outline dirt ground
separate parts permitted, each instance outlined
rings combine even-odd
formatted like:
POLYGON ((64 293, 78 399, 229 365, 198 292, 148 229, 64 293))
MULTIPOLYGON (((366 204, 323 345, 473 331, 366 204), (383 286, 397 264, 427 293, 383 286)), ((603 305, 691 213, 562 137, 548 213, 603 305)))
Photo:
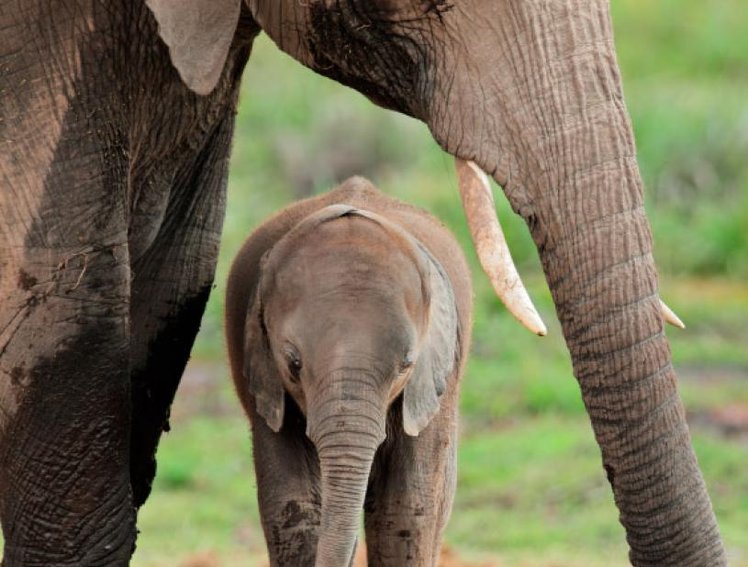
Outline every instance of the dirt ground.
MULTIPOLYGON (((442 549, 439 567, 500 567, 499 563, 491 562, 483 562, 477 563, 467 562, 458 557, 456 553, 447 546, 442 549)), ((224 567, 217 555, 212 553, 202 553, 193 556, 182 562, 179 567, 224 567)), ((359 545, 354 563, 354 567, 367 567, 364 545, 359 545)))

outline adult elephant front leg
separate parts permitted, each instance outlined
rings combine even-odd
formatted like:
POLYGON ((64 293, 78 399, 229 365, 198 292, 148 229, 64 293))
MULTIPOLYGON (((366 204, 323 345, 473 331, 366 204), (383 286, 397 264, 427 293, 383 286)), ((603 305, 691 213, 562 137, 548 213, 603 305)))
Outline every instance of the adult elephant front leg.
POLYGON ((6 539, 3 566, 125 565, 134 547, 135 532, 127 463, 129 420, 127 297, 128 270, 126 248, 118 242, 104 244, 100 250, 81 256, 71 252, 58 256, 69 268, 60 270, 56 259, 43 269, 25 273, 24 282, 38 281, 21 297, 19 293, 3 320, 10 316, 12 332, 7 332, 1 344, 3 373, 10 376, 10 383, 3 386, 0 444, 0 514, 6 539), (40 279, 42 272, 48 273, 52 281, 40 279))
POLYGON ((129 315, 130 273, 125 214, 120 197, 123 187, 106 183, 91 143, 80 142, 82 123, 75 107, 60 128, 60 140, 54 152, 44 157, 33 153, 22 143, 7 147, 0 159, 0 294, 0 511, 5 541, 3 566, 125 565, 134 548, 135 528, 128 470, 129 421, 129 315), (39 169, 29 170, 26 163, 32 154, 39 169), (82 184, 80 171, 88 172, 82 184), (64 193, 61 187, 77 187, 64 193), (70 169, 71 161, 81 169, 70 169))
MULTIPOLYGON (((188 359, 213 282, 225 206, 225 195, 230 139, 233 128, 233 112, 228 110, 225 118, 218 123, 204 145, 204 149, 177 172, 163 216, 165 220, 153 242, 133 262, 131 316, 132 342, 130 359, 133 408, 130 459, 131 479, 135 506, 140 507, 148 497, 156 470, 156 450, 162 432, 169 429, 169 410, 188 359)), ((149 220, 153 211, 145 210, 141 214, 149 220)), ((141 244, 132 249, 144 249, 141 244)))

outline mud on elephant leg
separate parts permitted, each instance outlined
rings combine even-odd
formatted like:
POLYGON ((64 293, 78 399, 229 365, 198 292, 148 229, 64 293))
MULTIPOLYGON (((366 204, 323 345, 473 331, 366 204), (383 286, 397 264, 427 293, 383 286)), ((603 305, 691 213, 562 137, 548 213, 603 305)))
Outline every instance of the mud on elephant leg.
POLYGON ((133 259, 134 278, 132 283, 131 320, 132 339, 130 360, 132 389, 131 479, 135 506, 140 507, 148 497, 156 470, 156 450, 162 432, 169 429, 169 411, 196 336, 214 278, 225 206, 227 160, 221 157, 229 146, 234 114, 228 112, 226 117, 219 123, 200 154, 177 173, 164 216, 166 220, 154 240, 139 257, 133 259))
POLYGON ((302 567, 311 567, 315 565, 321 509, 320 476, 319 463, 314 446, 305 436, 305 420, 293 402, 287 399, 286 418, 283 429, 277 433, 273 432, 259 415, 251 408, 251 416, 255 466, 257 479, 259 507, 272 567, 291 565, 302 567))
POLYGON ((134 548, 135 526, 127 468, 129 419, 128 320, 129 267, 125 234, 118 234, 81 251, 25 250, 25 260, 18 268, 17 289, 3 297, 0 344, 3 377, 0 392, 0 511, 5 539, 4 566, 125 565, 134 548))
MULTIPOLYGON (((456 485, 456 411, 443 411, 417 438, 401 435, 388 435, 375 460, 365 502, 365 523, 368 563, 372 567, 418 566, 429 567, 437 564, 443 531, 451 511, 456 485)), ((395 422, 391 429, 398 427, 400 408, 393 406, 389 420, 395 422)))

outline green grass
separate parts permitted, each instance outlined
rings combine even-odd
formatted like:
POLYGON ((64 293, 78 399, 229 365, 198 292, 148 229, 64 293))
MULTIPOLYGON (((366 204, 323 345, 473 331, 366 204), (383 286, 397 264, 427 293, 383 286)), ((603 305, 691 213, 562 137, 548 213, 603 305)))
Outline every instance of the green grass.
MULTIPOLYGON (((460 448, 457 498, 445 540, 462 555, 500 558, 503 565, 625 565, 625 541, 589 424, 584 416, 559 414, 550 411, 540 415, 517 414, 499 424, 464 431, 460 448)), ((134 564, 141 566, 179 565, 181 561, 209 551, 226 566, 257 565, 264 550, 255 498, 255 484, 250 461, 250 449, 246 425, 238 406, 220 416, 190 418, 176 421, 173 432, 167 435, 160 448, 159 470, 153 496, 138 518, 141 533, 134 564)), ((744 565, 748 549, 748 480, 744 466, 748 459, 748 446, 697 429, 694 442, 727 544, 736 558, 732 565, 744 565)))
POLYGON ((227 555, 242 564, 262 556, 264 547, 254 495, 255 488, 252 470, 248 428, 238 410, 230 417, 197 417, 179 425, 163 444, 160 450, 157 481, 155 486, 157 505, 144 507, 138 518, 138 526, 141 532, 134 564, 139 565, 177 565, 177 558, 206 551, 227 555))
MULTIPOLYGON (((546 286, 527 229, 497 190, 498 208, 516 261, 551 332, 542 340, 520 329, 492 294, 476 263, 459 203, 451 160, 438 149, 423 124, 379 109, 354 92, 306 71, 261 37, 245 76, 230 177, 229 204, 217 281, 194 356, 211 361, 224 358, 221 332, 222 296, 228 264, 243 240, 260 221, 293 199, 328 189, 351 173, 364 173, 388 193, 426 208, 443 220, 459 238, 474 270, 476 312, 473 350, 464 382, 458 493, 446 540, 464 557, 499 558, 502 565, 610 566, 627 564, 625 541, 546 286)), ((616 0, 612 5, 625 91, 634 126, 664 297, 689 325, 686 331, 669 330, 676 368, 682 370, 681 390, 694 426, 694 443, 734 565, 748 565, 748 443, 719 434, 708 418, 728 403, 748 407, 748 286, 748 145, 748 14, 741 0, 706 3, 695 0, 616 0)), ((177 565, 193 553, 210 552, 220 566, 251 565, 263 551, 256 507, 248 435, 238 404, 226 401, 219 416, 198 413, 175 421, 174 431, 166 436, 159 451, 159 473, 151 500, 141 512, 139 545, 134 565, 177 565)), ((224 401, 233 397, 226 378, 217 395, 224 401)), ((177 404, 189 402, 190 392, 180 392, 177 404)))

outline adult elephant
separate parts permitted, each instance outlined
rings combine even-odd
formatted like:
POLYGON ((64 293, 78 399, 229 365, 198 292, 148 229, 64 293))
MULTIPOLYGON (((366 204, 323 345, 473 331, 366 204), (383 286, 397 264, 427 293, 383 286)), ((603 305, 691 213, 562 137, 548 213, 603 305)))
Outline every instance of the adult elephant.
POLYGON ((227 166, 240 78, 256 34, 263 28, 283 49, 309 67, 357 89, 377 103, 424 120, 446 152, 478 164, 502 186, 514 209, 526 220, 540 254, 631 549, 630 558, 635 565, 723 565, 726 558, 708 497, 692 450, 659 309, 656 276, 632 132, 622 96, 607 0, 305 0, 147 0, 151 10, 140 0, 4 0, 0 6, 0 235, 0 512, 5 538, 4 565, 119 565, 127 563, 135 542, 135 510, 146 500, 155 470, 154 454, 212 282, 223 213, 227 166))

